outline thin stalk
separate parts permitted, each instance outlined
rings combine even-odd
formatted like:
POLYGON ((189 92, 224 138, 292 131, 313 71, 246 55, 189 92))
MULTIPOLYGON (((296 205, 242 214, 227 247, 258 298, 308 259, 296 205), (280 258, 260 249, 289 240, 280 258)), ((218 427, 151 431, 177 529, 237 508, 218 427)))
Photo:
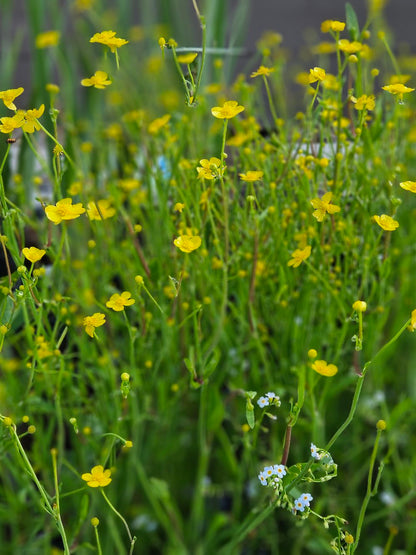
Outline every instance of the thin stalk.
POLYGON ((372 488, 374 467, 379 444, 380 437, 383 430, 378 428, 376 438, 370 460, 369 472, 368 475, 366 492, 360 511, 357 525, 354 543, 351 550, 352 555, 356 551, 360 538, 366 510, 371 497, 375 495, 384 465, 381 464, 378 471, 376 481, 374 488, 372 488))
POLYGON ((24 466, 37 488, 43 501, 46 512, 52 516, 60 533, 64 548, 64 555, 70 555, 69 547, 66 535, 57 507, 53 507, 44 488, 38 479, 36 474, 28 458, 17 434, 15 424, 8 425, 10 431, 17 450, 23 461, 24 466))
POLYGON ((124 518, 116 509, 112 504, 102 488, 100 488, 100 490, 105 500, 111 509, 120 519, 123 523, 126 529, 130 542, 130 548, 129 553, 130 555, 133 551, 134 545, 137 539, 134 535, 134 538, 131 533, 128 525, 125 519, 124 518))

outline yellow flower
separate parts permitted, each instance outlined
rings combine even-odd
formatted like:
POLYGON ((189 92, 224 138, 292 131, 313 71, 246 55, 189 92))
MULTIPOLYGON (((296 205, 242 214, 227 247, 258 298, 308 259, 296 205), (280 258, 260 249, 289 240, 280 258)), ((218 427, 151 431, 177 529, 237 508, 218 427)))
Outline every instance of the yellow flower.
POLYGON ((188 65, 192 63, 196 58, 198 54, 196 53, 186 53, 188 54, 179 55, 177 56, 177 60, 179 63, 188 64, 188 65))
POLYGON ((411 316, 411 325, 414 331, 415 329, 416 331, 416 309, 412 311, 411 316))
POLYGON ((95 0, 75 0, 74 5, 75 10, 79 12, 81 12, 90 10, 95 2, 95 0))
POLYGON ((41 126, 37 120, 39 118, 43 115, 45 107, 43 103, 38 109, 34 109, 28 110, 24 113, 25 121, 22 127, 23 131, 28 133, 32 133, 36 130, 40 130, 41 126))
POLYGON ((330 31, 338 32, 343 31, 345 27, 345 23, 335 20, 326 20, 321 23, 321 30, 323 33, 327 33, 330 31))
POLYGON ((256 70, 256 71, 251 73, 251 78, 254 78, 258 76, 269 76, 274 70, 275 72, 275 68, 271 67, 271 68, 266 67, 262 65, 256 70))
POLYGON ((292 266, 295 268, 297 267, 310 256, 311 252, 311 245, 310 247, 309 245, 302 249, 297 249, 291 254, 292 258, 287 264, 288 266, 292 266))
POLYGON ((331 214, 337 213, 341 210, 339 206, 330 204, 332 197, 332 192, 326 192, 321 199, 319 198, 312 199, 311 203, 315 210, 312 215, 320 222, 322 222, 324 218, 326 213, 331 214))
POLYGON ((400 182, 400 187, 405 190, 415 193, 416 193, 416 182, 410 181, 400 182))
POLYGON ((335 375, 338 371, 338 370, 337 366, 333 364, 329 364, 324 360, 316 360, 311 366, 313 370, 322 375, 327 377, 331 377, 335 375))
POLYGON ((416 89, 408 87, 401 83, 397 83, 395 84, 387 85, 382 87, 382 89, 394 95, 398 95, 399 100, 402 101, 403 97, 403 94, 411 92, 415 90, 416 89))
POLYGON ((130 298, 131 297, 131 293, 125 290, 121 295, 117 293, 113 294, 110 298, 106 303, 107 307, 119 312, 124 310, 124 306, 130 306, 135 303, 135 300, 130 298))
POLYGON ((46 251, 42 249, 39 249, 35 247, 32 247, 28 248, 26 247, 22 249, 22 253, 25 257, 28 260, 33 263, 37 262, 38 261, 45 255, 46 251))
POLYGON ((148 132, 152 134, 155 134, 170 121, 170 114, 167 114, 163 116, 154 120, 149 124, 148 128, 148 132))
POLYGON ((41 33, 36 36, 35 44, 36 48, 41 49, 55 46, 58 44, 60 37, 60 32, 51 30, 53 31, 48 31, 41 33))
POLYGON ((20 112, 11 117, 4 117, 0 118, 0 132, 7 134, 11 133, 13 131, 18 128, 22 127, 24 123, 24 113, 20 112))
POLYGON ((383 214, 381 216, 375 215, 373 217, 374 221, 384 230, 388 231, 392 231, 398 228, 399 227, 399 223, 391 217, 387 215, 383 214))
POLYGON ((86 481, 88 486, 93 488, 98 487, 105 487, 113 480, 110 478, 111 474, 111 470, 109 469, 104 470, 103 465, 97 465, 92 468, 90 473, 85 473, 81 475, 82 480, 86 481))
POLYGON ((213 157, 209 158, 211 159, 203 159, 199 162, 201 166, 197 167, 198 177, 210 180, 212 180, 221 175, 220 169, 221 163, 220 159, 213 157))
POLYGON ((9 89, 4 91, 0 91, 0 99, 4 101, 3 102, 6 107, 11 110, 15 110, 17 109, 14 103, 15 98, 19 96, 24 92, 24 87, 20 87, 16 89, 9 89))
POLYGON ((85 328, 86 333, 91 337, 93 337, 94 336, 95 328, 104 325, 105 321, 105 315, 101 313, 95 313, 91 316, 84 317, 83 321, 83 325, 85 328))
POLYGON ((88 203, 87 211, 88 217, 92 220, 99 220, 106 219, 110 218, 115 215, 116 211, 111 205, 110 201, 106 199, 102 199, 97 202, 93 201, 88 203))
POLYGON ((239 175, 242 180, 247 182, 251 182, 259 180, 263 177, 263 171, 248 171, 244 174, 245 173, 240 173, 239 175))
POLYGON ((45 86, 45 90, 51 94, 52 95, 58 94, 60 91, 60 90, 59 86, 53 83, 49 83, 45 86))
POLYGON ((183 209, 185 208, 185 204, 179 202, 175 204, 173 208, 174 211, 182 213, 183 209))
POLYGON ((237 101, 225 101, 222 107, 214 107, 210 110, 213 116, 219 119, 230 119, 234 117, 245 109, 243 106, 239 105, 237 101))
POLYGON ((97 42, 109 47, 112 53, 115 53, 116 49, 128 43, 130 41, 116 37, 116 32, 110 30, 95 34, 90 38, 90 42, 93 43, 97 42))
POLYGON ((81 85, 86 87, 93 86, 98 89, 103 89, 112 83, 112 81, 108 79, 108 75, 106 72, 98 70, 90 78, 86 78, 81 80, 81 85))
POLYGON ((324 80, 326 76, 326 73, 324 69, 319 67, 315 67, 310 69, 309 76, 308 80, 309 84, 313 83, 317 81, 319 82, 324 80))
POLYGON ((375 96, 373 95, 368 95, 368 96, 364 94, 357 98, 356 98, 352 96, 350 98, 353 103, 356 110, 374 110, 375 106, 375 96))
POLYGON ((352 306, 353 310, 357 311, 358 312, 365 312, 367 309, 367 303, 364 301, 358 300, 354 302, 352 306))
POLYGON ((47 218, 53 222, 56 225, 60 223, 64 220, 72 220, 77 218, 86 211, 85 210, 80 203, 72 205, 72 198, 66 198, 57 202, 56 205, 52 205, 46 206, 45 211, 47 218))
POLYGON ((353 41, 351 42, 347 39, 340 39, 338 42, 338 46, 340 50, 347 54, 355 54, 363 49, 363 44, 357 41, 353 41))
POLYGON ((182 235, 174 240, 174 245, 182 251, 182 252, 189 253, 197 249, 201 246, 201 237, 192 235, 182 235))

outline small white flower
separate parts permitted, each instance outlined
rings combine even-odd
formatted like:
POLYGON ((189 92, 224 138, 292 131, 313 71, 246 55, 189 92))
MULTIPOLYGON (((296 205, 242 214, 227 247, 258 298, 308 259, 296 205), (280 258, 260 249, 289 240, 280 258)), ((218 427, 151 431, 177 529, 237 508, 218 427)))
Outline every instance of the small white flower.
POLYGON ((275 465, 274 464, 273 469, 274 474, 280 478, 284 477, 286 474, 286 470, 284 465, 275 465))
POLYGON ((268 399, 270 404, 276 405, 276 406, 280 407, 281 404, 280 397, 273 392, 269 392, 265 395, 268 399))
POLYGON ((274 470, 273 466, 265 466, 263 470, 263 474, 268 477, 270 477, 274 475, 274 470))
POLYGON ((294 509, 298 511, 303 512, 305 508, 305 506, 302 501, 301 498, 299 498, 294 501, 294 509))
POLYGON ((321 457, 317 450, 317 447, 312 442, 310 447, 311 451, 311 456, 317 460, 320 460, 321 457))
POLYGON ((263 486, 267 486, 267 481, 266 477, 265 477, 263 472, 260 472, 258 476, 258 477, 260 481, 263 486))
POLYGON ((314 499, 313 498, 310 493, 304 493, 298 498, 301 499, 304 505, 305 506, 309 507, 310 506, 310 502, 314 499))
POLYGON ((263 408, 269 405, 270 403, 268 398, 263 396, 257 400, 258 407, 263 408))

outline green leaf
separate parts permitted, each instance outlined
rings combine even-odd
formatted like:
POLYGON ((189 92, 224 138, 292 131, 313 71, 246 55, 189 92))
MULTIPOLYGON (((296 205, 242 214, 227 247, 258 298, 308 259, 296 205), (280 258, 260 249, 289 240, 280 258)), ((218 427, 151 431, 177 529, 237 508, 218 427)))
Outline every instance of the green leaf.
POLYGON ((246 406, 246 416, 247 422, 251 429, 253 429, 255 425, 255 421, 254 408, 253 404, 252 404, 250 399, 247 399, 246 406))
POLYGON ((169 487, 166 481, 153 477, 151 477, 149 481, 154 495, 159 499, 166 502, 170 499, 169 487))
POLYGON ((348 1, 346 4, 346 26, 352 40, 358 40, 359 35, 360 33, 358 21, 355 11, 351 4, 348 1))
POLYGON ((213 373, 216 368, 219 361, 220 356, 218 351, 217 351, 215 352, 214 352, 211 358, 207 364, 205 366, 203 373, 204 380, 208 378, 213 373))

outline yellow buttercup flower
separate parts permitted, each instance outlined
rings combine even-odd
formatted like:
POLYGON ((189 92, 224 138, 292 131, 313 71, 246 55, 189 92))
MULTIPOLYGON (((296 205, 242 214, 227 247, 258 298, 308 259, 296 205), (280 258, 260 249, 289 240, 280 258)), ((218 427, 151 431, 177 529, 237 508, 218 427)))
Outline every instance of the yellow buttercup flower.
POLYGON ((358 300, 354 302, 352 306, 353 310, 357 311, 358 312, 365 312, 367 309, 367 303, 364 301, 358 300))
POLYGON ((112 81, 108 79, 108 73, 99 70, 94 73, 94 75, 89 78, 85 78, 81 80, 81 85, 86 87, 93 86, 98 89, 103 89, 112 83, 112 81))
POLYGON ((56 225, 60 223, 64 220, 72 220, 77 218, 86 211, 80 203, 73 205, 72 202, 72 198, 66 198, 57 202, 56 205, 52 205, 46 206, 45 211, 47 218, 50 220, 56 225))
POLYGON ((34 133, 35 130, 40 131, 41 127, 37 119, 43 115, 45 107, 43 103, 38 109, 31 109, 24 112, 25 121, 22 127, 23 131, 30 133, 34 133))
POLYGON ((388 231, 392 231, 398 228, 399 227, 399 223, 391 217, 387 215, 383 214, 381 216, 375 215, 373 217, 374 221, 384 230, 388 231))
POLYGON ((366 109, 367 110, 374 110, 375 106, 375 96, 373 95, 366 95, 364 94, 357 98, 356 98, 352 96, 350 99, 354 104, 355 109, 359 111, 366 109))
POLYGON ((324 69, 319 67, 315 67, 310 69, 308 81, 310 85, 311 84, 318 81, 319 82, 324 80, 326 76, 326 73, 324 69))
POLYGON ((349 55, 358 53, 359 52, 363 49, 363 44, 357 41, 352 41, 352 42, 347 39, 340 39, 338 42, 338 46, 340 50, 349 55))
POLYGON ((331 204, 331 200, 333 195, 332 192, 328 192, 321 198, 316 198, 311 200, 311 203, 315 210, 312 215, 320 222, 322 222, 326 214, 326 213, 331 214, 337 213, 341 210, 339 206, 331 204))
POLYGON ((406 182, 402 182, 399 184, 402 189, 415 193, 416 193, 416 182, 410 181, 404 181, 406 182))
POLYGON ((41 33, 36 36, 35 44, 36 48, 41 49, 55 46, 58 44, 60 37, 60 32, 52 30, 41 33))
POLYGON ((93 201, 88 203, 87 209, 87 213, 90 220, 99 220, 106 219, 110 218, 115 215, 116 211, 111 205, 110 201, 106 199, 102 199, 97 202, 93 201))
POLYGON ((99 43, 109 47, 112 53, 116 53, 116 49, 128 43, 128 41, 124 39, 116 37, 116 32, 109 30, 94 34, 90 39, 90 43, 99 43))
POLYGON ((402 101, 403 97, 403 94, 410 93, 408 92, 412 92, 416 89, 409 87, 406 86, 402 83, 397 83, 388 85, 382 87, 382 89, 394 95, 398 95, 399 100, 402 101))
POLYGON ((33 263, 37 262, 38 261, 45 255, 46 251, 42 249, 39 249, 35 247, 32 247, 28 248, 26 247, 22 249, 22 253, 25 257, 28 260, 33 263))
POLYGON ((192 63, 196 58, 198 54, 196 53, 186 53, 188 54, 179 55, 177 56, 177 60, 179 63, 188 64, 188 65, 192 63))
POLYGON ((269 76, 274 70, 275 72, 275 68, 273 67, 270 68, 263 65, 261 65, 256 71, 251 73, 251 78, 254 78, 258 76, 269 76))
POLYGON ((25 122, 24 117, 24 112, 19 112, 11 117, 4 117, 0 118, 0 132, 8 134, 17 129, 23 126, 25 122))
POLYGON ((230 119, 234 117, 240 113, 245 109, 243 106, 239 105, 237 101, 225 101, 222 107, 214 107, 210 110, 213 116, 219 119, 230 119))
POLYGON ((292 259, 286 264, 289 266, 293 266, 293 269, 297 267, 309 257, 311 253, 311 245, 310 247, 309 245, 302 249, 296 249, 292 254, 292 259))
POLYGON ((123 311, 126 306, 130 306, 135 303, 135 299, 131 299, 131 292, 125 291, 120 294, 116 293, 111 296, 110 299, 106 302, 106 306, 118 312, 123 311))
POLYGON ((105 315, 101 313, 95 313, 91 316, 88 316, 84 317, 83 322, 83 326, 85 327, 85 331, 90 337, 94 337, 95 328, 104 325, 105 321, 105 315))
POLYGON ((168 123, 171 117, 170 114, 167 114, 163 116, 154 120, 149 124, 148 128, 148 132, 151 134, 155 134, 168 123))
POLYGON ((4 101, 3 102, 6 107, 11 110, 15 110, 17 109, 14 103, 14 100, 24 92, 24 87, 20 87, 16 89, 9 89, 4 91, 0 91, 0 99, 4 101))
POLYGON ((202 239, 197 235, 182 235, 174 240, 174 245, 182 251, 182 252, 189 253, 199 248, 201 245, 202 239))
POLYGON ((326 20, 321 23, 321 30, 323 33, 327 33, 331 31, 335 32, 339 32, 343 31, 345 27, 345 23, 335 20, 326 20))
POLYGON ((311 366, 313 370, 322 375, 326 377, 331 377, 335 375, 338 371, 338 370, 337 366, 333 364, 329 364, 324 360, 316 360, 311 366))
POLYGON ((105 487, 113 480, 110 478, 111 474, 111 470, 109 469, 104 470, 104 467, 101 465, 97 465, 92 468, 90 473, 85 473, 81 475, 82 480, 86 481, 88 486, 93 488, 100 487, 105 487))
POLYGON ((416 309, 412 311, 411 316, 411 325, 414 331, 415 329, 416 331, 416 309))
POLYGON ((221 163, 220 159, 213 157, 209 158, 211 159, 204 159, 200 160, 200 167, 197 167, 198 177, 210 180, 213 180, 221 175, 220 169, 221 163))
POLYGON ((185 204, 183 203, 178 202, 174 204, 173 210, 176 212, 182 213, 183 209, 185 208, 185 204))
POLYGON ((262 171, 251 171, 251 170, 244 173, 240 173, 239 175, 242 180, 247 182, 251 182, 259 180, 263 177, 264 172, 262 171))

